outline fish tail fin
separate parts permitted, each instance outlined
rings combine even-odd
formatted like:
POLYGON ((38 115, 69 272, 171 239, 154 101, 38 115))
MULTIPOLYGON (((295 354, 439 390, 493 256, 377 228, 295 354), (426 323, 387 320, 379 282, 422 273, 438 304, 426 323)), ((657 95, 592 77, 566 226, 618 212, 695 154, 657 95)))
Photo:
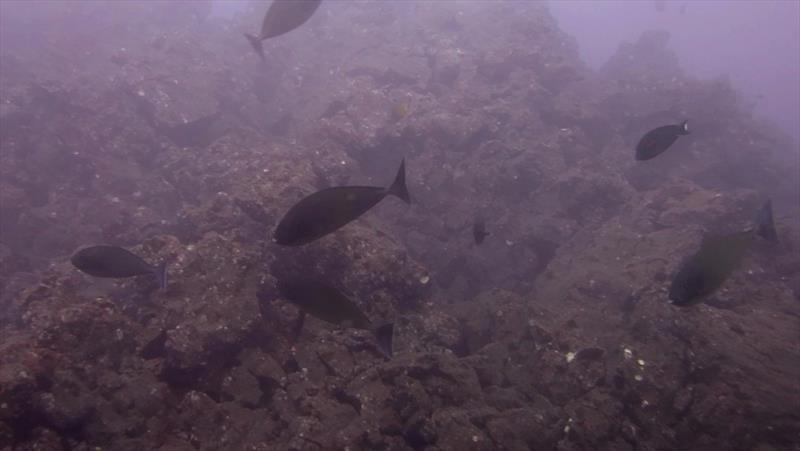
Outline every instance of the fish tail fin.
POLYGON ((378 347, 381 352, 388 360, 393 356, 392 344, 394 323, 389 322, 376 327, 373 331, 376 338, 378 347))
POLYGON ((681 134, 686 135, 690 134, 690 132, 688 126, 688 120, 684 120, 680 125, 681 129, 681 134))
POLYGON ((167 272, 166 270, 167 264, 166 260, 157 266, 154 270, 154 275, 156 278, 160 289, 165 290, 167 286, 167 272))
POLYGON ((756 234, 770 242, 777 242, 777 235, 774 223, 771 200, 767 200, 759 210, 756 217, 756 234))
POLYGON ((306 311, 300 310, 298 317, 295 323, 291 328, 289 340, 291 344, 295 344, 299 340, 304 324, 306 316, 306 311))
POLYGON ((396 176, 392 184, 388 189, 388 194, 394 195, 398 197, 408 204, 412 203, 411 202, 410 196, 406 186, 405 177, 405 159, 403 159, 399 168, 396 176))
POLYGON ((256 53, 257 53, 263 62, 265 58, 262 41, 260 38, 248 33, 244 33, 245 38, 246 37, 256 53))

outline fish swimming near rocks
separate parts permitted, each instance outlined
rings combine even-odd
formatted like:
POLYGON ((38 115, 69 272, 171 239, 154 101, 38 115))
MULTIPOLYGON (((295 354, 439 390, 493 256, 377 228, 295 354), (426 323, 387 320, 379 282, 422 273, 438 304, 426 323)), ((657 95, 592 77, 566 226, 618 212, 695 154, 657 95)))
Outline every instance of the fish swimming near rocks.
POLYGON ((476 245, 480 245, 489 234, 486 230, 485 225, 485 221, 481 218, 477 218, 473 224, 473 228, 472 229, 474 241, 476 245))
POLYGON ((654 129, 646 133, 637 144, 635 156, 636 160, 642 161, 652 159, 665 151, 676 141, 679 136, 690 134, 688 127, 688 121, 684 121, 679 124, 662 126, 654 129))
POLYGON ((291 246, 303 245, 311 242, 337 230, 364 214, 388 195, 393 195, 410 204, 410 197, 405 182, 405 159, 399 168, 394 181, 388 188, 365 186, 344 186, 327 188, 316 192, 306 197, 289 209, 276 228, 273 239, 277 244, 291 246))
POLYGON ((702 302, 720 288, 728 278, 740 264, 755 238, 759 236, 771 242, 777 242, 777 236, 774 226, 771 202, 767 201, 759 211, 756 217, 756 225, 746 230, 721 236, 704 238, 699 250, 683 262, 672 281, 669 291, 669 300, 673 305, 682 306, 689 306, 702 302))
POLYGON ((392 347, 393 323, 390 322, 375 326, 355 303, 338 289, 313 277, 298 277, 278 281, 278 289, 281 295, 304 312, 329 323, 341 326, 371 331, 375 336, 379 350, 387 358, 392 358, 392 347))
POLYGON ((284 34, 300 26, 308 20, 314 13, 320 5, 322 0, 274 0, 267 11, 265 15, 260 33, 258 36, 246 33, 244 35, 248 40, 253 48, 258 54, 262 60, 265 60, 262 42, 263 40, 284 34))
POLYGON ((108 278, 125 278, 150 274, 155 277, 161 289, 166 289, 167 281, 166 262, 156 265, 151 265, 138 256, 121 247, 105 245, 97 245, 81 249, 74 254, 70 260, 75 267, 85 273, 95 277, 108 278))

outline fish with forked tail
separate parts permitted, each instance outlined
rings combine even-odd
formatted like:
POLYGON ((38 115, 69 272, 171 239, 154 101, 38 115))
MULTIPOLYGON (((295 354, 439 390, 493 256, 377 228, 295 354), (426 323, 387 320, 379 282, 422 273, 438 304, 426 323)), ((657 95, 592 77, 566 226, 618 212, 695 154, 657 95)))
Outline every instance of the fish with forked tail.
POLYGON ((682 263, 670 286, 669 293, 670 304, 681 306, 687 306, 696 304, 703 301, 720 288, 741 262, 746 252, 754 241, 755 236, 759 236, 771 242, 777 242, 777 237, 772 216, 771 202, 767 201, 757 214, 755 226, 746 230, 722 236, 704 238, 699 250, 682 263))
POLYGON ((335 231, 364 214, 388 195, 393 195, 410 204, 410 197, 405 184, 405 165, 403 159, 394 181, 389 188, 364 186, 344 186, 328 188, 314 193, 301 200, 291 208, 280 221, 274 233, 274 240, 277 244, 294 246, 306 244, 335 231))
POLYGON ((322 0, 274 0, 264 17, 261 30, 258 36, 246 33, 244 35, 263 61, 265 57, 262 42, 263 40, 284 34, 300 26, 308 20, 314 13, 320 5, 322 0))
POLYGON ((665 151, 677 140, 679 136, 690 134, 688 127, 688 121, 684 121, 679 124, 662 126, 654 129, 646 133, 637 144, 635 156, 636 160, 642 161, 652 159, 665 151))
POLYGON ((306 313, 324 321, 337 325, 371 331, 375 335, 379 349, 386 358, 392 358, 392 347, 393 323, 386 323, 375 326, 356 304, 336 288, 326 283, 311 277, 299 277, 278 282, 278 289, 282 296, 306 313))
POLYGON ((151 265, 138 256, 121 247, 105 245, 98 245, 81 249, 72 256, 70 260, 75 267, 83 272, 96 277, 107 278, 125 278, 149 274, 154 275, 161 289, 165 289, 167 284, 166 262, 157 265, 151 265))

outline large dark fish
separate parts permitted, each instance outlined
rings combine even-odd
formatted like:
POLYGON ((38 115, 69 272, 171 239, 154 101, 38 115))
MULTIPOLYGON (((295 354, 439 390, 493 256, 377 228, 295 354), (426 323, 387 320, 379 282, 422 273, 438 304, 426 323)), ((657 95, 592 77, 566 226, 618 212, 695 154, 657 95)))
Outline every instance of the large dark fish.
POLYGON ((646 133, 637 144, 635 158, 640 161, 652 159, 665 151, 676 141, 679 136, 689 134, 688 125, 688 121, 683 121, 682 123, 674 125, 669 125, 656 128, 646 133))
POLYGON ((388 358, 392 357, 392 345, 393 323, 386 323, 376 327, 367 317, 356 304, 336 288, 316 279, 308 277, 300 277, 294 279, 278 281, 278 288, 282 296, 306 313, 324 321, 337 325, 371 331, 375 335, 379 350, 388 358))
POLYGON ((405 168, 404 159, 390 188, 362 186, 346 186, 327 188, 312 194, 293 205, 279 223, 274 234, 274 241, 279 244, 293 246, 306 244, 335 231, 364 214, 388 195, 395 195, 410 205, 410 197, 405 184, 405 168))
POLYGON ((250 34, 244 34, 254 49, 264 61, 265 59, 262 42, 263 40, 284 34, 300 26, 308 20, 314 13, 320 5, 322 0, 274 0, 267 12, 264 18, 259 36, 255 36, 250 34))
POLYGON ((777 241, 777 235, 773 224, 771 202, 767 201, 760 210, 756 218, 756 226, 747 230, 723 236, 706 238, 703 241, 699 250, 683 262, 672 282, 669 292, 669 299, 672 304, 679 306, 687 306, 696 304, 704 300, 720 288, 727 279, 740 264, 756 235, 760 236, 771 242, 777 241))
POLYGON ((486 232, 484 219, 478 218, 473 224, 473 229, 472 227, 474 241, 476 245, 480 245, 489 234, 490 233, 486 232))
POLYGON ((167 284, 166 261, 156 266, 149 264, 138 256, 121 247, 104 245, 98 245, 84 248, 75 253, 70 260, 73 265, 83 272, 96 277, 109 278, 125 278, 148 274, 154 275, 161 289, 165 289, 167 284))

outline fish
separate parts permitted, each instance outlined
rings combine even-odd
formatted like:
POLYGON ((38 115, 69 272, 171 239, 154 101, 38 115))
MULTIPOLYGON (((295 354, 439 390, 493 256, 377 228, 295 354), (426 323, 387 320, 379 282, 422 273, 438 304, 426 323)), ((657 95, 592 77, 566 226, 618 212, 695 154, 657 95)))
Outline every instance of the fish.
POLYGON ((407 103, 403 102, 398 102, 393 104, 390 110, 390 116, 393 121, 398 121, 403 119, 409 115, 409 107, 407 103))
POLYGON ((166 261, 156 265, 151 265, 138 256, 121 247, 106 245, 96 245, 81 249, 71 256, 70 262, 79 270, 94 277, 109 278, 125 278, 149 274, 155 277, 161 290, 166 289, 167 283, 166 261))
POLYGON ((250 43, 253 48, 263 61, 265 57, 262 42, 263 40, 279 36, 293 30, 306 22, 315 12, 320 5, 322 0, 274 0, 267 11, 265 15, 260 33, 258 36, 246 33, 244 35, 250 43))
POLYGON ((279 280, 277 285, 281 296, 296 306, 302 311, 319 319, 335 325, 371 331, 375 336, 379 350, 387 359, 392 357, 392 341, 394 324, 390 321, 376 326, 351 299, 335 287, 314 277, 303 276, 299 277, 279 280))
POLYGON ((714 236, 704 238, 698 251, 682 262, 671 283, 669 291, 669 302, 674 305, 683 307, 697 304, 704 301, 719 289, 740 264, 757 235, 771 242, 777 242, 777 234, 774 227, 771 202, 767 201, 757 214, 755 226, 738 232, 721 236, 714 236))
POLYGON ((636 147, 635 159, 641 161, 652 159, 665 151, 676 141, 679 136, 690 134, 688 127, 688 121, 684 121, 679 124, 662 126, 654 129, 648 132, 641 138, 636 147))
POLYGON ((394 195, 410 205, 410 197, 405 182, 405 161, 403 159, 393 182, 388 188, 365 186, 343 186, 327 188, 316 192, 304 198, 289 209, 277 226, 273 236, 273 241, 278 244, 289 246, 298 246, 312 242, 339 229, 364 214, 388 195, 394 195))
POLYGON ((774 223, 772 205, 771 200, 767 200, 758 212, 756 218, 757 229, 757 234, 772 243, 777 243, 778 239, 774 223))
POLYGON ((476 245, 480 245, 489 234, 485 229, 485 223, 483 219, 479 218, 473 223, 473 227, 472 229, 474 241, 476 245))

